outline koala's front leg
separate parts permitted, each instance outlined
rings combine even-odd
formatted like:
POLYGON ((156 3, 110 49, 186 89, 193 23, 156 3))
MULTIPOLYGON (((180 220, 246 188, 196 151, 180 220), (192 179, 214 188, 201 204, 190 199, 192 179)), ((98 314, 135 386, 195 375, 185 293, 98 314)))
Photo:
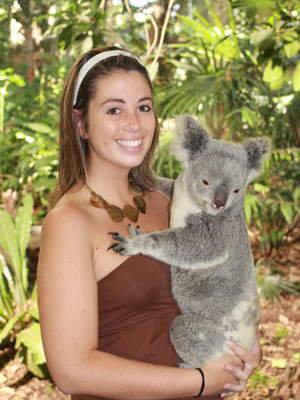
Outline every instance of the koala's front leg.
POLYGON ((224 260, 224 249, 222 245, 217 239, 212 246, 210 235, 202 235, 202 242, 197 241, 196 232, 191 232, 189 227, 183 227, 173 228, 147 234, 142 234, 130 225, 127 227, 132 238, 127 238, 115 232, 111 232, 112 236, 117 242, 110 246, 109 248, 122 255, 132 255, 140 253, 147 255, 169 264, 185 269, 198 269, 202 267, 206 268, 216 265, 224 260))
POLYGON ((162 231, 154 232, 147 234, 141 234, 140 230, 129 224, 128 226, 129 238, 126 237, 116 232, 109 232, 117 243, 113 243, 108 249, 125 256, 139 254, 139 253, 153 257, 167 263, 171 263, 170 252, 178 256, 180 252, 177 245, 176 246, 177 241, 174 229, 170 229, 162 231))

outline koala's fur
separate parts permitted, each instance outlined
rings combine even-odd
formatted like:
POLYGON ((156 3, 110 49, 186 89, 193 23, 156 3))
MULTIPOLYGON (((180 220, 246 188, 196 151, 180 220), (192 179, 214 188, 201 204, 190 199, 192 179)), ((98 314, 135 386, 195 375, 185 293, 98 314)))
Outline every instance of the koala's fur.
POLYGON ((243 213, 243 203, 246 187, 261 171, 263 157, 268 151, 270 146, 268 138, 250 139, 241 144, 234 144, 210 138, 191 116, 182 116, 177 118, 176 125, 177 137, 174 147, 175 155, 183 164, 183 169, 176 180, 173 188, 172 180, 157 179, 158 189, 172 196, 170 229, 146 234, 142 233, 130 226, 131 239, 127 239, 116 233, 112 235, 119 243, 112 245, 114 251, 127 255, 141 253, 158 259, 171 265, 172 285, 173 294, 182 312, 173 322, 170 330, 171 340, 178 354, 185 362, 184 366, 197 367, 217 358, 228 351, 225 340, 231 339, 240 343, 243 347, 250 349, 255 338, 260 312, 257 294, 252 256, 243 213), (239 189, 238 193, 233 192, 239 189))

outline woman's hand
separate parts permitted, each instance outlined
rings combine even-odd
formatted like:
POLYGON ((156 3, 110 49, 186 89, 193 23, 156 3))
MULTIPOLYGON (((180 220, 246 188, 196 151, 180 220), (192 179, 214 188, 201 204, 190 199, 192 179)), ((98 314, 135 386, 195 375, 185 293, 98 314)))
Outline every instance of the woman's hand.
MULTIPOLYGON (((228 354, 221 357, 204 365, 203 369, 205 377, 205 383, 204 398, 212 399, 211 396, 226 397, 241 392, 245 389, 246 384, 249 377, 253 371, 258 365, 261 358, 261 351, 259 343, 259 339, 258 336, 251 351, 248 351, 236 343, 228 342, 228 346, 232 352, 231 356, 228 354)), ((213 397, 214 400, 217 397, 213 397)))
POLYGON ((233 342, 227 342, 228 346, 232 351, 235 356, 239 358, 242 362, 242 366, 229 363, 225 365, 224 369, 229 372, 237 379, 237 383, 228 383, 224 385, 225 392, 220 395, 221 398, 230 396, 237 392, 241 392, 245 389, 248 379, 254 370, 260 362, 262 357, 261 348, 259 342, 259 335, 257 335, 256 340, 251 351, 250 352, 245 349, 238 344, 233 342))

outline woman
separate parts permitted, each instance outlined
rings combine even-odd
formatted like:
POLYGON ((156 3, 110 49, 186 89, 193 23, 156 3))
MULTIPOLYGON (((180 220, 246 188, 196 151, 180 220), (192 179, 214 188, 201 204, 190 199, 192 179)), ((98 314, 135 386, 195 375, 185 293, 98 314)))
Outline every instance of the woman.
POLYGON ((65 85, 61 104, 59 181, 60 197, 54 208, 48 213, 43 224, 41 250, 38 267, 38 295, 42 335, 48 367, 55 383, 63 392, 72 394, 72 399, 179 399, 195 397, 201 393, 204 397, 224 395, 243 390, 248 377, 257 364, 259 357, 259 345, 250 354, 235 344, 230 345, 234 355, 223 357, 204 366, 202 370, 178 368, 179 358, 169 340, 169 324, 180 312, 171 295, 169 265, 142 255, 125 258, 107 250, 111 244, 110 231, 117 231, 126 235, 128 222, 138 223, 144 233, 169 227, 169 199, 155 188, 155 180, 149 165, 158 140, 159 127, 154 109, 151 83, 145 68, 134 55, 114 47, 104 49, 94 49, 85 54, 74 66, 65 85))

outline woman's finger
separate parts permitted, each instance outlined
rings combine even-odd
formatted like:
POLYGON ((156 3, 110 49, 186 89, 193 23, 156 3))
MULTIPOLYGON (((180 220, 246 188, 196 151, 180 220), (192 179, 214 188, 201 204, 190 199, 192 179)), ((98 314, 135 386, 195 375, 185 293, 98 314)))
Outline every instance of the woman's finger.
POLYGON ((241 358, 244 362, 245 363, 252 365, 253 369, 259 364, 259 359, 260 361, 261 355, 260 346, 258 342, 255 343, 250 353, 249 351, 248 351, 244 348, 235 342, 228 341, 227 343, 232 352, 237 356, 241 358))
POLYGON ((233 392, 225 392, 223 393, 222 393, 218 396, 221 398, 230 397, 236 394, 233 392))
POLYGON ((247 380, 248 378, 252 373, 255 368, 254 366, 248 363, 245 363, 243 371, 247 376, 247 380))
POLYGON ((235 342, 229 341, 227 341, 227 343, 229 347, 233 352, 236 355, 240 358, 245 362, 247 361, 249 357, 249 353, 242 347, 235 342))
POLYGON ((233 374, 235 378, 237 378, 238 381, 246 381, 248 378, 250 374, 249 374, 248 370, 242 370, 239 368, 231 364, 227 364, 224 369, 229 372, 233 374))
POLYGON ((224 389, 231 392, 235 392, 235 393, 244 391, 244 390, 246 386, 246 382, 242 381, 237 384, 229 383, 228 383, 224 385, 224 389))

